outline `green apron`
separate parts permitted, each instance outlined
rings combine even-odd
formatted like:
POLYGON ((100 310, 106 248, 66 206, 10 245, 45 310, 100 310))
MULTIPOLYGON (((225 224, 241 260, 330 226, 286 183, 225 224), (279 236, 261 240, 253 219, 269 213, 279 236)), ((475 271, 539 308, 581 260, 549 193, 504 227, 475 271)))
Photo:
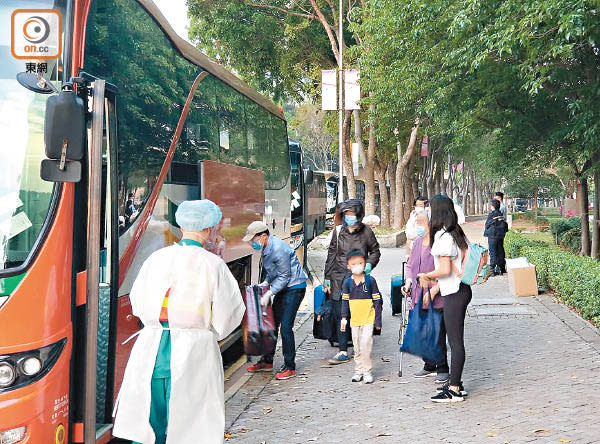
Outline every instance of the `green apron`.
MULTIPOLYGON (((158 349, 151 381, 151 397, 150 416, 149 420, 156 437, 155 444, 165 444, 169 417, 169 405, 171 385, 170 359, 171 355, 171 339, 170 330, 163 330, 160 342, 158 349)), ((178 243, 181 245, 192 245, 202 247, 202 244, 196 241, 188 239, 183 239, 178 243)), ((165 321, 160 321, 163 327, 168 328, 169 324, 165 321)), ((143 444, 134 441, 132 444, 143 444)))

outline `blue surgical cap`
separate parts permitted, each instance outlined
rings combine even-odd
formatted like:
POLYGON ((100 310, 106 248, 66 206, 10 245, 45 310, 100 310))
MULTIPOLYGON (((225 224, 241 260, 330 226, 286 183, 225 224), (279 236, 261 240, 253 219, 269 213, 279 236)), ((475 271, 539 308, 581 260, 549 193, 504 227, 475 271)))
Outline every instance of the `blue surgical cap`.
POLYGON ((175 217, 177 223, 181 229, 188 231, 200 231, 217 225, 221 219, 222 213, 219 207, 212 201, 205 199, 203 200, 183 201, 179 206, 176 212, 175 217))

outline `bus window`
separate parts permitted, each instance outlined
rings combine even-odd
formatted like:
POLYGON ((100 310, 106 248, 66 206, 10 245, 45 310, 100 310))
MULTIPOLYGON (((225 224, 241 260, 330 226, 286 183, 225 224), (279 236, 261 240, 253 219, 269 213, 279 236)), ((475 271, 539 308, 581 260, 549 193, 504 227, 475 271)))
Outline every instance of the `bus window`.
POLYGON ((245 105, 246 117, 248 122, 247 131, 249 158, 249 167, 260 169, 265 173, 266 190, 279 190, 286 186, 290 171, 290 164, 285 123, 272 115, 266 110, 248 99, 245 99, 245 105))
POLYGON ((216 102, 215 100, 214 85, 217 81, 214 77, 210 76, 203 80, 201 84, 196 91, 181 137, 180 145, 175 153, 174 161, 183 162, 196 165, 197 161, 206 159, 211 160, 218 160, 217 139, 216 102))
POLYGON ((93 2, 87 28, 86 71, 93 75, 103 78, 119 87, 119 96, 117 101, 119 158, 118 213, 125 221, 123 230, 128 229, 141 212, 155 184, 169 147, 190 87, 201 69, 182 58, 153 20, 136 1, 124 1, 97 0, 93 2))
POLYGON ((225 84, 216 79, 215 84, 215 88, 217 104, 217 113, 219 124, 219 160, 224 162, 241 166, 248 166, 248 152, 246 138, 246 121, 244 109, 244 100, 242 96, 226 84, 225 84))

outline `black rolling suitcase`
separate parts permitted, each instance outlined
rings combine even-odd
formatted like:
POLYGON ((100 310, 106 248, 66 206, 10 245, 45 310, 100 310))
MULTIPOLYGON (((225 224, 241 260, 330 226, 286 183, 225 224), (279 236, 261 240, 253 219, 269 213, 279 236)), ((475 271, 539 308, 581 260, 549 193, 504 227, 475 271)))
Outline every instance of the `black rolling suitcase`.
POLYGON ((401 289, 404 284, 405 280, 405 266, 406 262, 402 262, 402 273, 400 274, 393 275, 391 281, 391 290, 390 295, 392 311, 392 315, 402 314, 402 301, 403 297, 401 289))

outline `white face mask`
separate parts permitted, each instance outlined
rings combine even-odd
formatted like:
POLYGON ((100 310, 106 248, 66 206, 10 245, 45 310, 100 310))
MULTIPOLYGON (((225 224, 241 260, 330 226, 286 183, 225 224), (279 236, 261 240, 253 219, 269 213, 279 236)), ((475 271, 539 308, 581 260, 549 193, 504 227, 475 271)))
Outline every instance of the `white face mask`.
POLYGON ((363 265, 356 265, 352 267, 351 266, 351 270, 352 274, 356 275, 360 275, 364 272, 365 266, 363 265))
POLYGON ((417 214, 425 212, 425 208, 421 207, 415 207, 415 213, 417 213, 417 214))

